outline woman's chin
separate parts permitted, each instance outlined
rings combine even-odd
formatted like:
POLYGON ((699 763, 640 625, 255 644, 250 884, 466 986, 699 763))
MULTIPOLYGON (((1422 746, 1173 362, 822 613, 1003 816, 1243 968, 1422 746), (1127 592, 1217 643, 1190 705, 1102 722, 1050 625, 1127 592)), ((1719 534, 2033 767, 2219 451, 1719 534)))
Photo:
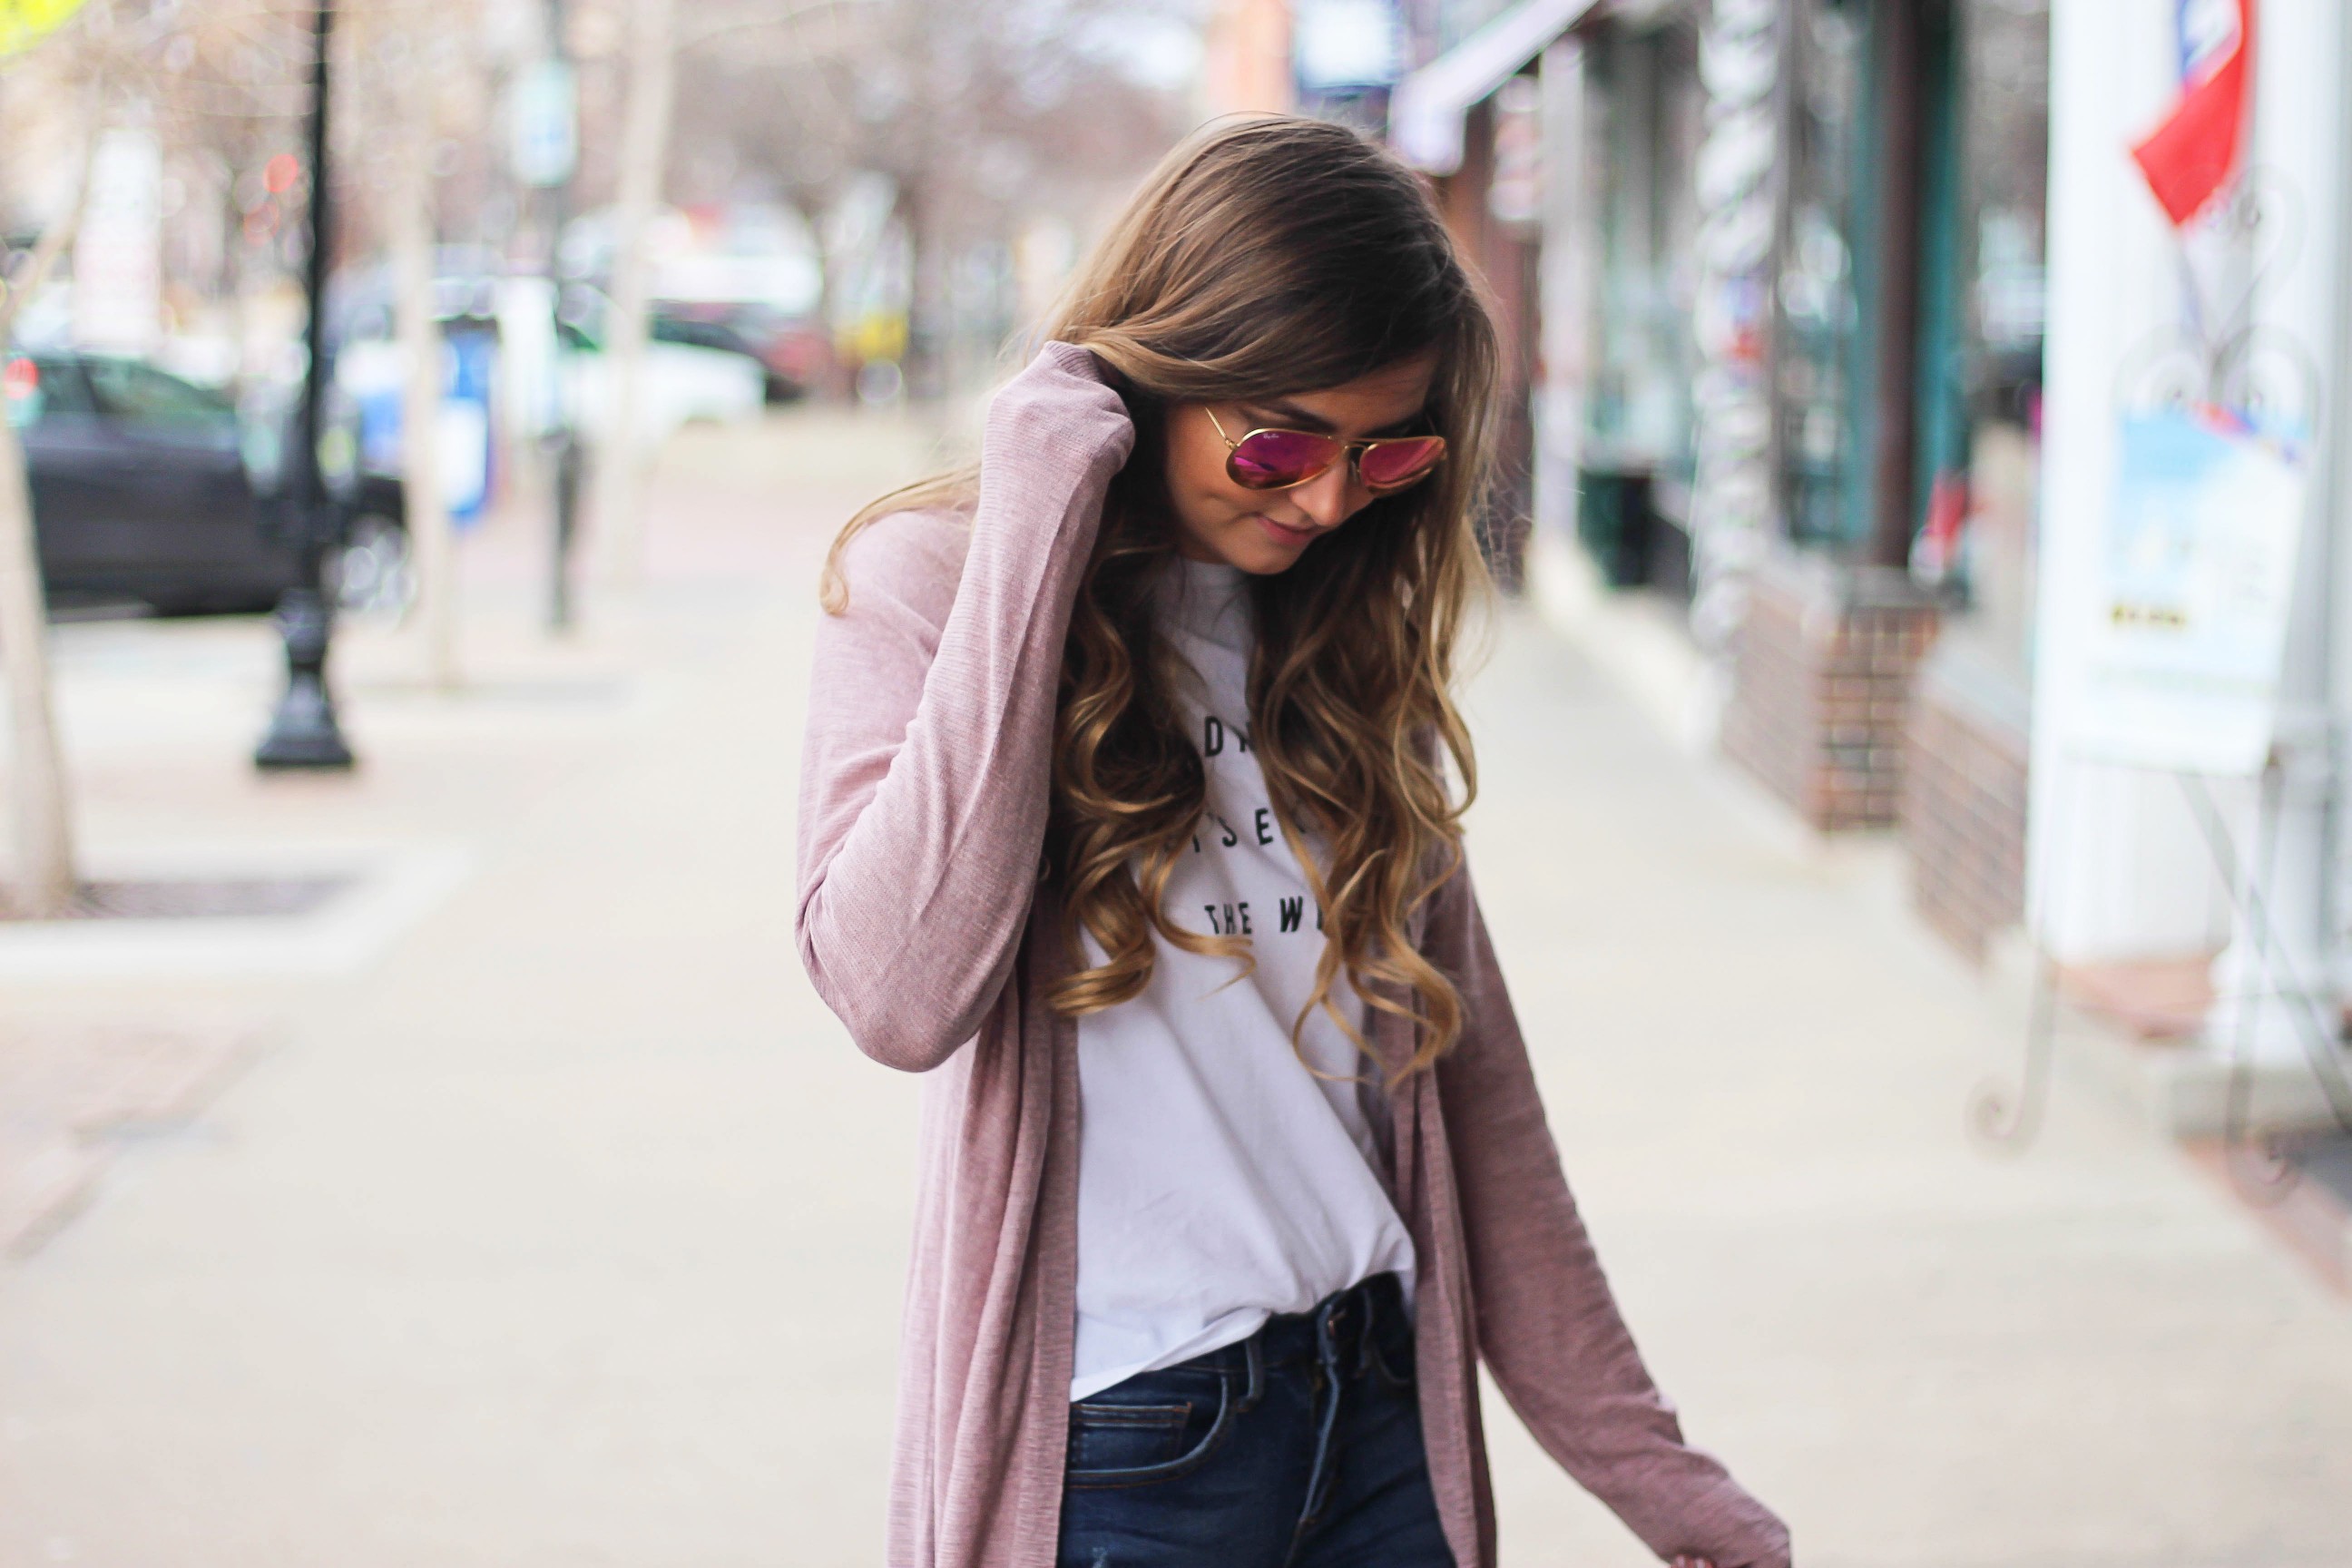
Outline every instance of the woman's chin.
POLYGON ((1295 550, 1282 550, 1262 547, 1255 550, 1229 557, 1230 563, 1244 573, 1253 575, 1274 575, 1286 572, 1297 563, 1301 552, 1295 550))

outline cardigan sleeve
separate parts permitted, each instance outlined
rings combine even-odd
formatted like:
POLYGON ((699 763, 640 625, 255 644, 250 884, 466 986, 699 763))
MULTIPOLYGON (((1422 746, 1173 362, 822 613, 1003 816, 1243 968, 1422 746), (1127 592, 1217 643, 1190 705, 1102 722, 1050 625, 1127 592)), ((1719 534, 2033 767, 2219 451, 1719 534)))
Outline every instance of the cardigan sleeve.
POLYGON ((1673 1407, 1654 1385, 1621 1316, 1563 1175, 1525 1047, 1465 866, 1437 893, 1424 940, 1424 953, 1454 981, 1465 1006, 1463 1037, 1436 1068, 1462 1216, 1479 1352, 1504 1394, 1549 1455, 1664 1559, 1685 1552, 1711 1559, 1720 1568, 1788 1568, 1790 1550, 1786 1525, 1738 1484, 1717 1459, 1685 1443, 1673 1407))
POLYGON ((1085 350, 1054 342, 995 396, 986 421, 977 497, 968 531, 951 515, 910 513, 884 518, 852 542, 843 563, 850 597, 845 614, 824 618, 815 641, 798 825, 797 947, 814 986, 866 1053, 896 1068, 928 1070, 971 1037, 1008 979, 1035 890, 1046 823, 1059 668, 1073 604, 1093 542, 1106 490, 1134 442, 1126 405, 1085 350))

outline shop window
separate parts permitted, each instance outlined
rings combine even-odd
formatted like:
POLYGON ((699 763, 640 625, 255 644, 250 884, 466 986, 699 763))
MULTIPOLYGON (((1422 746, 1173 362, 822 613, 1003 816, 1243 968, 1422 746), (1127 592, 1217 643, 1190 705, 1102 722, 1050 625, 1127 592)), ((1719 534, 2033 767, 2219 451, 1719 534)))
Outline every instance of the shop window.
POLYGON ((1956 147, 1955 294, 1950 337, 1922 358, 1924 367, 1943 367, 1923 401, 1922 452, 1927 482, 1913 562, 1915 575, 1947 591, 1959 606, 1947 631, 2021 686, 2030 668, 2041 447, 2048 107, 2048 20, 2046 0, 1961 0, 1956 9, 1960 70, 1956 147))
POLYGON ((1595 209, 1591 375, 1584 391, 1579 531, 1613 584, 1651 584, 1679 598, 1687 594, 1689 494, 1694 464, 1692 391, 1697 356, 1691 328, 1699 215, 1693 168, 1705 127, 1706 94, 1698 75, 1696 30, 1687 16, 1678 16, 1647 28, 1612 26, 1594 32, 1584 47, 1595 156, 1588 164, 1595 209))
POLYGON ((1789 227, 1780 277, 1775 368, 1784 510, 1790 537, 1802 543, 1832 543, 1854 537, 1852 496, 1860 487, 1846 482, 1857 464, 1856 402, 1865 383, 1858 296, 1857 232, 1867 221, 1868 143, 1860 132, 1867 110, 1863 6, 1855 0, 1796 0, 1794 29, 1794 100, 1790 108, 1789 227))

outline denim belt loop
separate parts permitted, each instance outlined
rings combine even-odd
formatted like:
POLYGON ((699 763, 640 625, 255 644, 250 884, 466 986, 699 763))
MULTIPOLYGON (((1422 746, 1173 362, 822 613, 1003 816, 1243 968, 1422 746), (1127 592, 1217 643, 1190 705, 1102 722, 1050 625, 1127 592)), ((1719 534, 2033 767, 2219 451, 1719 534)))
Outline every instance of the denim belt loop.
POLYGON ((1254 1334, 1243 1342, 1246 1382, 1244 1393, 1238 1409, 1245 1412, 1256 1407, 1264 1394, 1265 1384, 1265 1355, 1262 1334, 1254 1334))

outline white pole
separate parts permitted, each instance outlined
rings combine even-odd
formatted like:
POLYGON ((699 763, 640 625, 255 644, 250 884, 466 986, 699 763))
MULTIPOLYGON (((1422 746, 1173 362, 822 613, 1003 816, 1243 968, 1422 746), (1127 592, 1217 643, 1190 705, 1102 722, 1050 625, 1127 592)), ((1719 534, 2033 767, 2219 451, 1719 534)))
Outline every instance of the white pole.
POLYGON ((651 458, 646 438, 646 363, 651 299, 650 230, 659 206, 675 97, 674 0, 634 0, 630 75, 619 159, 612 308, 604 348, 607 380, 599 445, 594 526, 598 532, 597 552, 612 582, 632 585, 642 577, 646 473, 651 458))
MULTIPOLYGON (((407 532, 418 566, 418 601, 427 681, 446 689, 460 683, 454 538, 442 488, 439 434, 445 350, 433 309, 434 243, 431 112, 431 88, 415 80, 403 90, 389 226, 394 272, 396 330, 404 363, 402 432, 404 496, 407 532)), ((422 38, 412 38, 412 54, 422 54, 422 38)))
POLYGON ((2210 954, 2227 939, 2226 902, 2193 821, 2173 780, 2078 761, 2071 746, 2112 485, 2116 432, 2130 361, 2180 323, 2176 241, 2127 153, 2128 146, 2159 121, 2174 97, 2177 72, 2171 0, 2053 0, 2044 424, 2038 562, 2029 861, 2029 923, 2041 943, 2063 964, 2210 954))

